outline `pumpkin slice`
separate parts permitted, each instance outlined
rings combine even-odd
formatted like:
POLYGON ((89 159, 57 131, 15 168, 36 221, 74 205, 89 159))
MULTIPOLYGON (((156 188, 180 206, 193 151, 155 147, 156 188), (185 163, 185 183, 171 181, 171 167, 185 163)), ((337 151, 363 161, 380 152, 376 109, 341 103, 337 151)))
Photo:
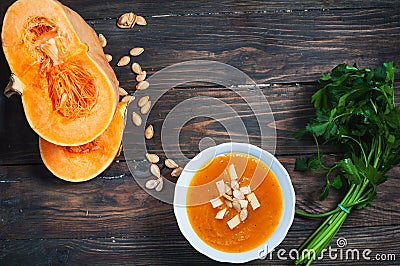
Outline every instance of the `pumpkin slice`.
POLYGON ((57 1, 49 0, 19 0, 9 7, 4 18, 1 38, 4 52, 12 72, 11 80, 13 89, 21 95, 25 114, 30 125, 43 139, 59 145, 70 146, 81 145, 95 139, 107 128, 113 117, 118 101, 118 82, 115 74, 106 59, 98 38, 94 30, 75 12, 57 1))
POLYGON ((83 145, 77 146, 60 146, 49 142, 39 137, 39 146, 42 159, 47 168, 56 176, 64 180, 74 182, 80 182, 89 180, 95 177, 105 170, 112 162, 117 155, 120 148, 121 143, 126 120, 125 117, 127 102, 119 103, 113 119, 108 128, 97 138, 93 141, 83 145))

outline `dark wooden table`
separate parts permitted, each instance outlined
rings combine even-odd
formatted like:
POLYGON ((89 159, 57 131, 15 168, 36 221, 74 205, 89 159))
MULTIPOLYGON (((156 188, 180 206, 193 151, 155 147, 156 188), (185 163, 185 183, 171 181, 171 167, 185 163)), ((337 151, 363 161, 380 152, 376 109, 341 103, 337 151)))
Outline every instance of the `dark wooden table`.
MULTIPOLYGON (((230 0, 210 1, 183 1, 61 0, 77 12, 99 33, 103 33, 109 39, 105 51, 115 57, 111 63, 123 88, 133 94, 135 90, 135 78, 128 67, 116 68, 116 60, 134 46, 145 47, 145 53, 136 59, 150 75, 172 64, 195 59, 214 60, 228 64, 243 71, 259 84, 272 109, 277 134, 276 155, 289 172, 296 191, 298 209, 310 211, 326 211, 334 206, 341 195, 333 193, 323 203, 317 200, 323 184, 323 178, 293 171, 295 158, 312 154, 315 150, 311 139, 296 140, 291 136, 304 125, 313 112, 310 97, 318 88, 316 81, 322 72, 327 72, 339 63, 356 63, 359 67, 376 66, 391 59, 400 65, 400 1, 385 0, 381 1, 308 0, 304 1, 234 1, 230 0), (116 18, 128 11, 134 11, 147 19, 148 26, 124 30, 116 28, 116 18)), ((48 265, 129 264, 140 265, 196 263, 209 264, 214 262, 193 249, 179 231, 171 205, 153 198, 140 188, 129 171, 123 154, 100 176, 88 182, 77 184, 68 183, 54 177, 43 165, 38 150, 38 138, 26 121, 19 96, 6 97, 0 94, 0 264, 48 265)), ((345 237, 348 249, 372 249, 371 257, 380 254, 395 254, 397 261, 325 259, 315 264, 344 263, 370 265, 399 263, 400 257, 399 166, 390 172, 390 179, 380 187, 373 206, 351 214, 331 245, 335 249, 337 237, 345 237)), ((158 133, 168 112, 181 101, 197 96, 211 96, 224 101, 237 111, 248 129, 250 143, 259 145, 262 137, 256 126, 257 122, 248 106, 231 90, 208 84, 189 84, 171 90, 158 101, 148 117, 158 133)), ((180 150, 191 159, 198 151, 200 140, 208 136, 218 143, 229 141, 229 136, 218 121, 198 116, 182 128, 180 150)), ((288 251, 299 246, 321 221, 296 218, 285 240, 279 247, 288 251)), ((10 71, 2 52, 0 58, 0 88, 6 87, 10 71)), ((165 154, 158 136, 147 143, 149 149, 161 155, 165 154)), ((292 264, 291 260, 279 260, 275 252, 272 260, 257 260, 251 264, 292 264)), ((6 9, 14 0, 2 0, 0 4, 0 18, 2 22, 6 9)), ((399 71, 397 71, 396 93, 400 95, 399 71)), ((325 152, 334 154, 328 147, 325 152)))

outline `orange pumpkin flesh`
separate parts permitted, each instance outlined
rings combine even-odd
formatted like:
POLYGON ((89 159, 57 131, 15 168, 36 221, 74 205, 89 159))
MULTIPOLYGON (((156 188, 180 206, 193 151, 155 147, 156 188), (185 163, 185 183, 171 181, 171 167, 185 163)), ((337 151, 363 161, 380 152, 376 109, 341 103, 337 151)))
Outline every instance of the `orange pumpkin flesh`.
POLYGON ((97 138, 93 141, 80 146, 60 146, 49 142, 39 137, 39 146, 42 159, 47 168, 56 176, 64 180, 74 182, 80 182, 89 180, 95 177, 105 170, 110 165, 117 154, 121 144, 125 122, 126 102, 122 102, 118 104, 117 110, 108 128, 97 138))
POLYGON ((8 9, 4 18, 1 38, 4 52, 14 77, 18 81, 13 86, 21 95, 25 114, 30 125, 38 134, 42 138, 57 145, 70 146, 82 145, 94 140, 107 128, 113 117, 118 101, 118 82, 114 73, 107 61, 97 36, 93 29, 75 12, 55 0, 19 0, 8 9))

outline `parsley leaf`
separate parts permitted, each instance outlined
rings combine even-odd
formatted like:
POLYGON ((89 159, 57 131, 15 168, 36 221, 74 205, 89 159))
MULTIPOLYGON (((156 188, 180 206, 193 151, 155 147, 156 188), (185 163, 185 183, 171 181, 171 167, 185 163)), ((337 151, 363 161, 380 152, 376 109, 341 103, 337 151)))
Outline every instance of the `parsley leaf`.
POLYGON ((297 214, 308 217, 328 217, 325 223, 312 234, 301 247, 299 251, 302 255, 295 262, 299 264, 305 263, 310 264, 312 261, 304 250, 314 250, 317 257, 333 238, 352 208, 361 209, 371 205, 375 197, 378 186, 387 180, 386 173, 400 162, 400 107, 394 105, 394 83, 395 63, 387 62, 373 70, 369 68, 360 69, 355 65, 341 64, 332 69, 331 73, 324 73, 319 80, 321 88, 313 94, 311 101, 315 108, 315 115, 296 137, 300 137, 306 134, 312 135, 316 141, 318 156, 313 156, 296 160, 295 170, 304 171, 308 169, 325 171, 326 184, 319 198, 323 200, 328 196, 331 188, 339 189, 343 188, 343 182, 348 182, 347 193, 336 209, 322 214, 312 214, 296 211, 297 214), (322 163, 319 141, 340 148, 340 153, 337 161, 329 168, 322 163), (320 239, 324 239, 324 244, 320 245, 320 239), (346 214, 340 213, 344 210, 346 214))

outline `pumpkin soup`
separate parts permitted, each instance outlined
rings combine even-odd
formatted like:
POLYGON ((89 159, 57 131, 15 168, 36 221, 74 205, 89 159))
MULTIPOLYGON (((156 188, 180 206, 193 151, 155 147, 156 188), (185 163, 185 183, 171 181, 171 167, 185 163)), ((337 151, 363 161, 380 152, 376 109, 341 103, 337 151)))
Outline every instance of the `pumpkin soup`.
POLYGON ((273 234, 279 223, 282 212, 283 204, 282 192, 278 181, 274 174, 265 164, 255 157, 241 153, 228 153, 217 156, 202 166, 194 175, 189 186, 187 196, 187 212, 190 223, 197 235, 208 245, 218 250, 226 252, 237 253, 248 251, 261 245, 273 234))

